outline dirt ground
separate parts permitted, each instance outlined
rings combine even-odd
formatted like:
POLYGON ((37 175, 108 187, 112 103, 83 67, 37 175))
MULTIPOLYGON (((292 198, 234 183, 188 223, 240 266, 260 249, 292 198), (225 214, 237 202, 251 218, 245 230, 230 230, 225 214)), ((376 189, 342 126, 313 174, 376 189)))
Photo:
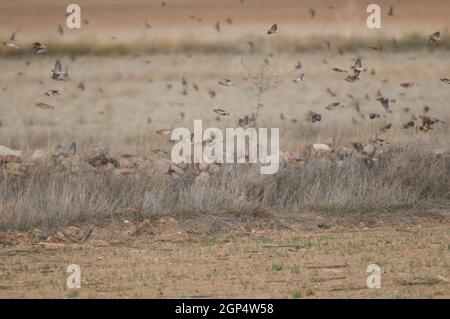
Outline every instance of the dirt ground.
POLYGON ((209 217, 201 223, 198 218, 178 221, 172 218, 137 222, 122 220, 107 227, 95 227, 87 240, 82 244, 73 242, 87 234, 87 228, 74 226, 52 233, 41 231, 2 234, 0 254, 0 298, 269 298, 450 298, 450 215, 446 210, 426 213, 387 213, 361 214, 303 213, 296 217, 268 218, 255 217, 233 223, 236 218, 221 216, 209 217), (81 289, 66 288, 66 267, 75 263, 81 267, 81 289), (370 263, 381 266, 381 289, 367 289, 367 267, 370 263))

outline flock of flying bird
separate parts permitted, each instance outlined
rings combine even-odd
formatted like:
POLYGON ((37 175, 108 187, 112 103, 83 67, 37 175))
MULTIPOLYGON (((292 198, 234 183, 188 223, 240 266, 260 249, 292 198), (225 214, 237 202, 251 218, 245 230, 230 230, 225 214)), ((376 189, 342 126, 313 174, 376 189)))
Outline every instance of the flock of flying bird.
MULTIPOLYGON (((362 57, 357 57, 354 64, 350 67, 350 71, 335 67, 331 70, 338 73, 347 74, 344 80, 351 83, 359 81, 361 74, 367 72, 367 68, 363 68, 362 57)), ((54 67, 51 71, 51 79, 57 81, 67 81, 69 78, 67 66, 64 71, 60 60, 56 60, 54 67)), ((425 114, 418 117, 423 123, 418 127, 423 131, 431 130, 433 125, 444 121, 425 115, 430 110, 427 106, 423 109, 425 114)), ((377 99, 381 104, 387 113, 392 113, 391 104, 396 101, 382 96, 379 90, 377 99)), ((38 42, 34 42, 31 46, 31 53, 39 55, 49 52, 46 46, 38 42)), ((13 33, 8 41, 2 43, 9 49, 20 50, 21 48, 16 41, 16 33, 13 33)), ((306 118, 313 123, 322 122, 322 115, 313 111, 309 111, 306 118)), ((442 40, 439 30, 428 37, 428 44, 431 46, 442 40)), ((282 32, 276 22, 267 30, 266 34, 270 36, 282 32)), ((230 79, 221 79, 217 84, 228 87, 232 87, 237 85, 230 79)), ((238 124, 243 127, 248 126, 252 120, 248 115, 240 119, 238 124)), ((220 120, 220 116, 229 116, 230 112, 219 108, 212 110, 218 115, 217 120, 220 120)), ((405 129, 416 126, 418 118, 414 116, 404 126, 405 129)), ((305 80, 305 73, 299 73, 292 81, 299 84, 305 80)), ((52 97, 61 94, 58 90, 51 89, 44 93, 47 97, 52 97)), ((40 102, 35 105, 45 109, 55 109, 55 106, 45 103, 40 102)), ((342 105, 340 102, 335 102, 328 105, 326 109, 330 111, 342 105)), ((387 116, 376 113, 370 113, 369 117, 371 120, 387 116)), ((316 17, 316 12, 313 8, 308 10, 311 18, 316 17)), ((371 46, 370 49, 380 51, 384 49, 381 45, 377 46, 371 46)), ((214 26, 217 32, 221 32, 220 20, 214 26)), ((415 83, 402 83, 401 86, 407 88, 413 86, 415 83)), ((64 30, 60 24, 57 29, 61 36, 64 35, 64 30)), ((188 17, 197 21, 202 21, 202 18, 192 15, 188 17)), ((442 82, 450 85, 450 78, 441 78, 442 82)), ((213 89, 208 92, 211 98, 215 97, 216 93, 213 89)), ((394 9, 391 5, 388 15, 393 17, 394 13, 394 9)), ((388 124, 380 130, 385 131, 391 128, 392 124, 388 124)), ((230 18, 226 18, 225 22, 231 25, 234 21, 230 18)), ((183 76, 182 81, 183 87, 187 87, 187 81, 183 76)), ((337 96, 329 87, 326 91, 333 96, 337 96)), ((299 69, 303 68, 300 61, 294 68, 299 69)), ((328 41, 323 41, 329 50, 331 43, 328 41)), ((152 27, 149 22, 144 22, 147 29, 152 27)), ((80 83, 78 87, 84 91, 84 84, 80 83)), ((161 6, 166 7, 166 2, 161 2, 161 6)), ((280 113, 280 119, 285 119, 284 115, 280 113)), ((248 42, 249 46, 253 47, 253 42, 248 42)), ((158 130, 159 134, 168 130, 158 130)), ((169 89, 173 86, 168 83, 167 88, 169 89)), ((356 105, 357 112, 360 112, 359 106, 356 105)), ((194 84, 194 89, 198 90, 198 86, 194 84)), ((186 88, 182 95, 187 95, 186 88)), ((89 21, 85 20, 84 23, 89 25, 89 21)), ((182 118, 186 115, 181 111, 182 118)), ((329 9, 335 9, 331 5, 329 9)), ((404 109, 405 113, 410 110, 404 109)), ((241 0, 241 3, 245 1, 241 0)))

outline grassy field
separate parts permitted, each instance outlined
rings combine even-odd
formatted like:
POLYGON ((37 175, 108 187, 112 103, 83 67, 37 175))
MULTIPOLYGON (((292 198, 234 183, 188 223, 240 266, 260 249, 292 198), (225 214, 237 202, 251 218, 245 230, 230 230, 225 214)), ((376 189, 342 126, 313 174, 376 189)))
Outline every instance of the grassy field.
POLYGON ((63 37, 55 30, 65 21, 64 5, 52 0, 0 2, 0 37, 6 41, 14 31, 20 50, 0 45, 0 260, 0 297, 104 298, 109 297, 267 297, 294 298, 393 297, 450 298, 449 271, 450 148, 448 143, 450 86, 444 79, 450 77, 450 55, 448 1, 435 1, 433 6, 424 6, 422 1, 381 1, 384 28, 375 32, 365 28, 366 2, 352 1, 263 1, 178 1, 139 1, 80 1, 84 22, 81 31, 64 29, 63 37), (282 163, 277 174, 261 176, 258 165, 173 166, 169 155, 174 143, 157 131, 185 127, 191 130, 195 119, 203 119, 203 127, 237 127, 240 119, 254 114, 259 110, 256 127, 279 128, 282 163), (65 268, 72 263, 82 266, 82 290, 67 290, 65 268), (382 268, 382 289, 366 289, 367 266, 374 263, 382 268), (360 79, 352 83, 345 80, 357 58, 363 59, 360 79), (53 81, 51 75, 57 58, 69 80, 53 81), (32 54, 30 44, 37 40, 49 47, 46 54, 32 54), (430 47, 427 36, 440 29, 442 40, 430 47), (278 22, 281 34, 265 35, 272 23, 278 22), (424 116, 440 120, 429 129, 424 123, 424 116), (221 79, 230 79, 237 85, 228 87, 217 84, 221 79), (320 113, 322 121, 312 124, 310 112, 320 113), (220 117, 213 109, 225 109, 230 115, 220 117), (389 100, 389 111, 379 101, 380 96, 389 100), (395 5, 395 16, 387 16, 389 5, 395 5), (292 82, 301 72, 306 75, 301 83, 292 82), (58 90, 59 96, 45 96, 48 90, 58 90), (328 151, 316 151, 314 144, 319 144, 328 151), (76 142, 76 152, 70 153, 71 143, 76 142), (218 20, 220 33, 213 28, 218 20), (307 13, 314 8, 314 19, 307 13))

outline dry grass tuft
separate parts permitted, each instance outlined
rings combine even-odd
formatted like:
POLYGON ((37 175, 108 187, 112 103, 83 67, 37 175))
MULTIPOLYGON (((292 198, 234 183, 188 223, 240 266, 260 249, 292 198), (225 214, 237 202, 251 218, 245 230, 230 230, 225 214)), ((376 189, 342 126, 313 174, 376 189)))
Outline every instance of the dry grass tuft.
POLYGON ((148 218, 168 215, 178 217, 189 217, 193 215, 223 212, 240 215, 278 212, 325 211, 359 211, 407 208, 439 207, 448 205, 450 198, 450 159, 433 155, 421 148, 404 146, 388 151, 372 169, 368 169, 362 160, 350 159, 339 164, 329 159, 311 159, 301 164, 282 167, 277 174, 268 176, 260 175, 257 167, 246 165, 225 166, 206 180, 199 180, 188 174, 175 178, 160 173, 146 177, 143 173, 132 176, 116 176, 110 173, 86 173, 75 175, 59 173, 46 169, 34 172, 29 178, 19 181, 9 178, 2 178, 0 182, 0 229, 28 229, 34 227, 49 227, 64 226, 74 222, 100 223, 114 221, 117 217, 138 218, 148 218))

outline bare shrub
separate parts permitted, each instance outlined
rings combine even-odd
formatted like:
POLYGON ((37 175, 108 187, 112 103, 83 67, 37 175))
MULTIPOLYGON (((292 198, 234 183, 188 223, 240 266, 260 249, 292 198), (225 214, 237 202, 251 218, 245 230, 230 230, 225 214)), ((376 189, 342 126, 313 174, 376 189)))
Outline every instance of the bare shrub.
POLYGON ((270 69, 268 63, 264 61, 248 62, 244 61, 244 59, 241 59, 241 63, 246 72, 249 81, 251 85, 251 90, 256 98, 256 107, 254 112, 251 117, 253 126, 257 126, 257 122, 260 115, 261 109, 263 106, 262 99, 265 94, 279 86, 282 82, 281 76, 270 69))

